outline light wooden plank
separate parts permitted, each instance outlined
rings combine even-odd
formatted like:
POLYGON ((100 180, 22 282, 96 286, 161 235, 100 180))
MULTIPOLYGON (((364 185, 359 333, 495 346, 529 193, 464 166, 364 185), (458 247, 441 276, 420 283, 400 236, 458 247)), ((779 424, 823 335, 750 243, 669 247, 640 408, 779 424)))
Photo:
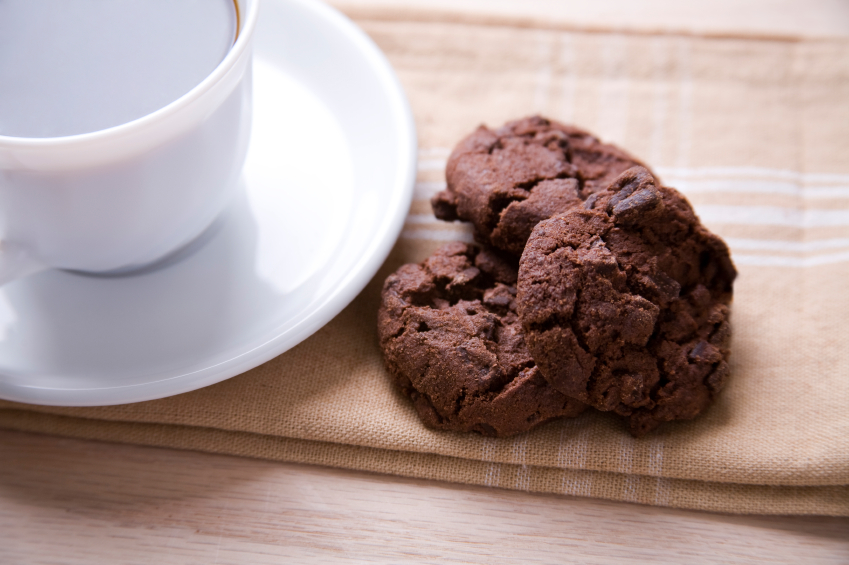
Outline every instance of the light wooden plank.
POLYGON ((842 38, 849 36, 849 4, 843 0, 716 0, 709 2, 682 2, 678 0, 644 0, 640 2, 630 2, 619 0, 597 0, 590 2, 577 0, 329 0, 332 5, 356 17, 364 8, 375 14, 402 9, 428 11, 452 15, 459 18, 477 17, 498 18, 504 21, 529 21, 594 29, 634 30, 640 32, 677 32, 720 35, 806 37, 811 38, 835 37, 842 38))

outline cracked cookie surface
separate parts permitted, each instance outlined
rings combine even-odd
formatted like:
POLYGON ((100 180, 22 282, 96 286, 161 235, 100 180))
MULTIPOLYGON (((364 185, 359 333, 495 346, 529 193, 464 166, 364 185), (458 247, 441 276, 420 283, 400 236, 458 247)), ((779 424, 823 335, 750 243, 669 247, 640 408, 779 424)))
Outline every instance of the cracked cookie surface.
POLYGON ((648 170, 636 167, 623 173, 606 189, 589 197, 584 205, 539 223, 532 232, 521 260, 518 281, 518 310, 530 351, 547 381, 556 389, 601 410, 612 411, 627 417, 632 435, 643 436, 664 421, 693 418, 713 401, 728 377, 729 306, 736 272, 724 242, 702 226, 686 199, 673 189, 658 186, 648 170))
POLYGON ((474 224, 476 240, 519 256, 534 226, 540 221, 579 205, 591 194, 603 189, 623 171, 641 163, 617 147, 603 143, 583 130, 535 116, 511 122, 495 130, 482 126, 459 143, 450 156, 446 168, 447 189, 432 197, 432 207, 437 218, 448 221, 461 220, 474 224))
POLYGON ((429 427, 446 430, 476 432, 487 436, 502 437, 517 434, 557 418, 577 416, 585 405, 558 392, 542 377, 527 348, 516 312, 516 261, 495 251, 461 243, 452 243, 444 246, 422 263, 403 266, 385 280, 378 317, 378 333, 386 367, 404 394, 410 397, 422 421, 429 427))

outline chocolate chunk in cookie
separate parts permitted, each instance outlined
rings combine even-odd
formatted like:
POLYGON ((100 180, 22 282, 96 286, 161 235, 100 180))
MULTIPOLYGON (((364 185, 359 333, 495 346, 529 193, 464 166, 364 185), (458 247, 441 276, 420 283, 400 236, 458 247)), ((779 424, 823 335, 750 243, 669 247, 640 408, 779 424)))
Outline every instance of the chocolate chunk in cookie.
POLYGON ((521 260, 518 283, 518 309, 529 349, 546 379, 559 391, 599 409, 628 416, 631 434, 641 436, 665 421, 693 418, 717 396, 728 375, 729 308, 736 272, 724 242, 702 226, 686 199, 673 189, 656 185, 652 174, 638 166, 627 171, 582 206, 539 223, 532 232, 521 260))
POLYGON ((494 131, 482 126, 458 144, 449 158, 446 170, 447 189, 434 196, 432 206, 436 217, 447 221, 464 220, 474 224, 477 240, 519 256, 534 226, 540 221, 579 205, 591 194, 605 188, 623 171, 641 163, 615 146, 602 143, 588 132, 536 116, 511 122, 494 131))
POLYGON ((541 375, 528 351, 516 312, 516 261, 496 251, 453 242, 444 246, 421 264, 405 265, 385 280, 378 318, 378 331, 386 367, 404 394, 411 398, 420 417, 427 426, 443 430, 472 431, 488 436, 503 437, 523 432, 553 419, 576 416, 585 406, 553 389, 541 375))

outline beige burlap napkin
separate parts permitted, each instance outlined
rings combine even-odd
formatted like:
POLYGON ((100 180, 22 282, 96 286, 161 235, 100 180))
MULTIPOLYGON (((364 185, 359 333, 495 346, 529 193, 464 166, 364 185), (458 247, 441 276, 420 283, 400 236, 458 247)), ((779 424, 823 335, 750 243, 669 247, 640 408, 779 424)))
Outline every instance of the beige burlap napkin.
POLYGON ((776 39, 569 30, 484 21, 395 16, 357 20, 387 54, 407 90, 416 116, 421 147, 415 200, 400 240, 379 274, 349 307, 310 339, 269 363, 223 383, 180 396, 138 404, 97 408, 58 408, 0 402, 0 427, 81 437, 311 463, 467 483, 729 512, 849 515, 849 274, 849 41, 776 39), (733 307, 732 376, 719 401, 697 420, 670 424, 646 439, 633 440, 615 417, 595 412, 548 425, 523 436, 501 440, 431 431, 421 425, 408 401, 390 387, 377 345, 375 318, 382 278, 403 263, 420 261, 443 241, 471 238, 466 226, 437 222, 430 211, 427 198, 444 185, 443 167, 452 144, 483 121, 491 125, 536 112, 585 127, 635 153, 690 198, 704 222, 728 241, 740 272, 733 307))

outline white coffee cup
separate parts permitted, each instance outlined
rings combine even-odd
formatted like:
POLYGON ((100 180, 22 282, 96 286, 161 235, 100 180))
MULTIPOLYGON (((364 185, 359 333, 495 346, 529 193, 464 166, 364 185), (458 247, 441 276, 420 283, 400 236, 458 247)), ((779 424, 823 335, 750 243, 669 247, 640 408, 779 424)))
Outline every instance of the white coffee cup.
POLYGON ((235 0, 240 17, 237 39, 220 64, 201 83, 167 106, 138 119, 92 133, 49 138, 0 137, 0 285, 48 267, 99 273, 130 271, 155 262, 192 241, 222 212, 234 190, 247 152, 251 119, 251 44, 257 16, 257 0, 235 0))

